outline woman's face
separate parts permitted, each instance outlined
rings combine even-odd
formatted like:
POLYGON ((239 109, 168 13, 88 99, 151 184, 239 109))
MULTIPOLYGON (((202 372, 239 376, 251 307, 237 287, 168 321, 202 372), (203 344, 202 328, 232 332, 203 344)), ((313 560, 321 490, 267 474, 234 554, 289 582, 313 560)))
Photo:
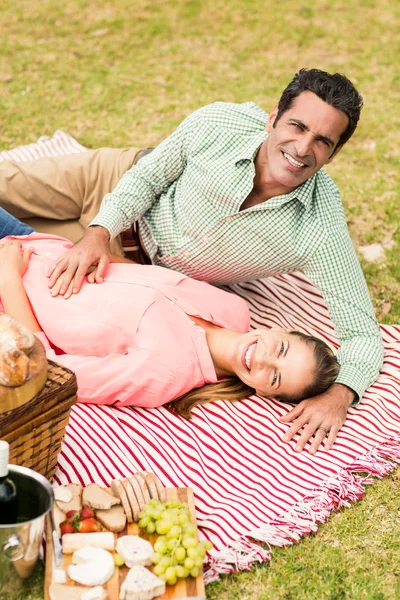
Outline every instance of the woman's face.
POLYGON ((299 337, 291 334, 283 329, 257 329, 239 336, 233 344, 231 349, 230 362, 233 371, 244 383, 254 388, 259 395, 266 396, 273 396, 282 395, 295 396, 300 395, 305 388, 312 383, 316 367, 316 362, 312 348, 299 337))

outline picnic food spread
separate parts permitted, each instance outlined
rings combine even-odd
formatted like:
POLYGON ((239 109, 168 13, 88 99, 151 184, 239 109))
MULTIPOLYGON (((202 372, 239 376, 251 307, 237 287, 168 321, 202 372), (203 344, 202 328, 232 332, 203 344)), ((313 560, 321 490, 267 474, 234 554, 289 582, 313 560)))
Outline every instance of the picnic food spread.
MULTIPOLYGON (((187 504, 168 494, 176 488, 166 489, 154 474, 147 472, 112 481, 109 489, 92 483, 84 488, 77 484, 70 484, 55 488, 55 501, 53 515, 58 534, 62 536, 63 558, 61 568, 53 568, 47 596, 52 600, 133 600, 149 600, 166 594, 166 585, 173 586, 188 577, 192 580, 201 576, 202 565, 207 551, 213 546, 207 541, 197 542, 197 529, 187 504)), ((183 597, 180 592, 176 597, 169 586, 168 598, 183 597)))

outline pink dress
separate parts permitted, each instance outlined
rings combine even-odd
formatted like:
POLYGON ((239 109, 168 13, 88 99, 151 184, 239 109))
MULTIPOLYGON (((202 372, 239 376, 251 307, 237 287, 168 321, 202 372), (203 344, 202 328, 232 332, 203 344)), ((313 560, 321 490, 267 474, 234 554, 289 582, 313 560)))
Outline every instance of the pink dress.
POLYGON ((249 328, 249 310, 244 300, 204 282, 197 281, 177 272, 162 267, 115 263, 110 265, 103 284, 89 284, 85 281, 80 292, 67 300, 50 295, 46 273, 49 265, 73 246, 68 240, 54 236, 35 233, 19 239, 23 246, 35 247, 29 265, 22 280, 36 317, 44 332, 38 335, 45 345, 48 358, 66 366, 77 374, 79 402, 125 406, 157 407, 179 397, 194 388, 218 381, 206 341, 204 330, 193 322, 188 315, 197 316, 219 326, 246 332, 249 328))

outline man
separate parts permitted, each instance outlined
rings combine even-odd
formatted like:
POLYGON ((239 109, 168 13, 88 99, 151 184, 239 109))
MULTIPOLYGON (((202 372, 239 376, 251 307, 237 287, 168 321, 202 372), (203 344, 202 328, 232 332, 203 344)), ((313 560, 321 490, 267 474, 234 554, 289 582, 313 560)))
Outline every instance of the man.
MULTIPOLYGON (((110 188, 84 236, 64 258, 53 264, 49 271, 49 287, 67 297, 78 292, 89 267, 98 267, 90 279, 100 284, 110 259, 109 241, 136 222, 143 252, 152 262, 216 284, 229 284, 301 269, 321 290, 341 343, 338 358, 341 368, 335 384, 324 394, 301 402, 281 420, 292 424, 284 438, 289 440, 302 429, 296 448, 299 452, 314 435, 310 451, 314 454, 326 436, 325 449, 330 449, 352 403, 357 403, 364 391, 377 377, 383 358, 383 346, 364 278, 350 239, 338 190, 322 167, 332 161, 356 129, 363 100, 348 79, 338 74, 332 75, 316 69, 302 69, 284 91, 278 104, 269 116, 253 103, 242 104, 216 103, 194 112, 163 142, 124 174, 114 189, 110 188)), ((12 204, 21 206, 21 182, 27 184, 40 177, 40 165, 35 165, 35 173, 6 173, 0 195, 4 207, 13 212, 12 204)), ((57 179, 57 189, 63 188, 67 176, 62 176, 59 162, 50 179, 57 179)), ((104 178, 104 172, 95 168, 88 181, 104 178)), ((69 205, 74 192, 67 193, 69 205)), ((110 170, 103 159, 103 169, 110 170)), ((46 185, 51 185, 48 173, 46 185)))

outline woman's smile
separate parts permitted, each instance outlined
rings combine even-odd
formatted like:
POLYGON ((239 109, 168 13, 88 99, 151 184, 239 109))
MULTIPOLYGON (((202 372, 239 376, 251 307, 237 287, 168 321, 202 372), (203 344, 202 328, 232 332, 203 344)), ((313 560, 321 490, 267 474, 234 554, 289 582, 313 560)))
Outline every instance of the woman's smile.
POLYGON ((258 341, 258 340, 250 342, 247 346, 246 345, 242 353, 242 363, 247 369, 249 373, 251 371, 253 359, 258 341))

